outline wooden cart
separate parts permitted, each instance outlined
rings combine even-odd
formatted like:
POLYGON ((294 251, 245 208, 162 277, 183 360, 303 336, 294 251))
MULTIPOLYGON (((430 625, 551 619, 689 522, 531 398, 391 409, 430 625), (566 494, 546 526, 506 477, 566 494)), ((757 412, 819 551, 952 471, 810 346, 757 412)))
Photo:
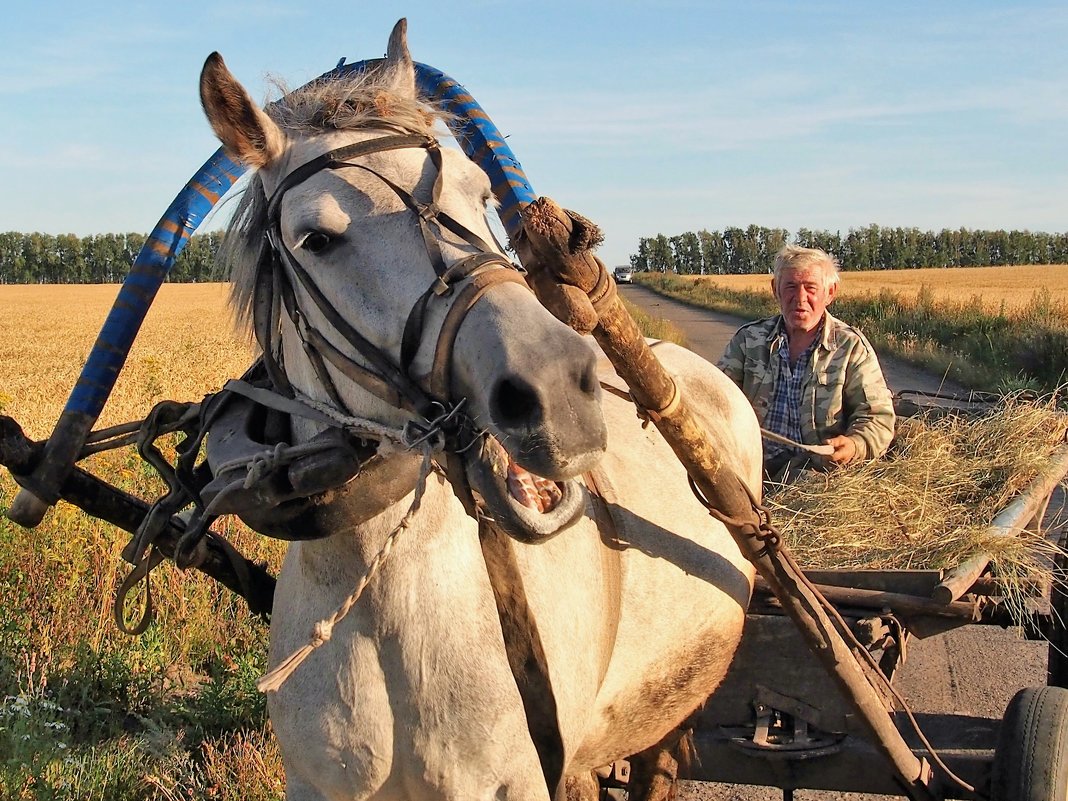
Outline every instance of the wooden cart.
MULTIPOLYGON (((855 711, 759 579, 743 639, 726 679, 695 718, 696 761, 688 776, 696 780, 780 787, 788 800, 795 789, 835 790, 908 796, 890 767, 857 725, 855 711)), ((933 758, 890 691, 882 692, 887 709, 919 758, 941 761, 964 784, 942 780, 939 798, 987 798, 999 801, 1064 801, 1068 792, 1068 605, 1062 584, 1051 586, 1033 585, 1026 619, 1019 628, 1021 638, 1049 640, 1048 686, 1023 689, 1014 696, 1000 720, 951 713, 914 716, 937 756, 933 758)), ((857 637, 893 681, 911 641, 937 635, 964 625, 1013 626, 1020 622, 1004 607, 997 578, 990 575, 989 557, 979 556, 951 570, 822 570, 805 572, 850 624, 857 637)), ((1068 471, 1068 444, 1057 449, 1052 465, 995 518, 991 528, 1001 537, 1040 527, 1046 517, 1048 536, 1068 539, 1068 527, 1060 485, 1068 471), (1051 495, 1059 496, 1052 522, 1046 516, 1051 495)), ((1066 565, 1060 563, 1056 572, 1063 578, 1066 565)))

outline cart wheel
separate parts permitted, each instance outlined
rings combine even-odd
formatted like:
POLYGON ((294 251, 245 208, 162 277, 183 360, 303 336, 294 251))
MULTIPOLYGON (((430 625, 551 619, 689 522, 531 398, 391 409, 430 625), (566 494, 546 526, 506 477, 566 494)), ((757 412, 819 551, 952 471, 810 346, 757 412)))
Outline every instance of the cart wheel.
MULTIPOLYGON (((1054 560, 1053 581, 1050 592, 1051 620, 1047 636, 1049 644, 1047 685, 1064 688, 1068 688, 1068 585, 1068 561, 1063 552, 1057 554, 1054 560)), ((1059 541, 1062 551, 1068 547, 1068 532, 1059 541)))
POLYGON ((1021 689, 1009 702, 1001 727, 993 764, 991 801, 1064 801, 1068 796, 1068 689, 1055 687, 1021 689))

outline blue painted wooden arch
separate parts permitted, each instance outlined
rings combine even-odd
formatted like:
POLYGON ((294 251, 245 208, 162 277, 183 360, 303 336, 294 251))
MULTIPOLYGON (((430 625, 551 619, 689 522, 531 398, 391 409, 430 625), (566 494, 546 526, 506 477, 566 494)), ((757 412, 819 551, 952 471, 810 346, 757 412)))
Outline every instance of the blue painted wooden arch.
MULTIPOLYGON (((94 424, 111 392, 156 293, 191 236, 222 197, 245 171, 245 167, 231 160, 220 147, 191 178, 165 212, 136 257, 68 401, 64 412, 94 424)), ((520 211, 534 199, 534 193, 517 159, 490 118, 463 86, 439 70, 419 63, 415 65, 418 90, 440 105, 454 117, 452 131, 464 152, 487 172, 498 201, 501 218, 510 238, 521 228, 520 211)), ((375 65, 380 60, 366 60, 347 65, 342 63, 321 78, 351 73, 375 65)))

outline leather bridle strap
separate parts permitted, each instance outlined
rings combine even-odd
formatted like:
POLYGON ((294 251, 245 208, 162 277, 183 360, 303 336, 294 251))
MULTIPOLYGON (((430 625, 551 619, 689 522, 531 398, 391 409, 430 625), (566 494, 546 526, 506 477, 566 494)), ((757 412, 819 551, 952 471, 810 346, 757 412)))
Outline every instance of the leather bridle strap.
POLYGON ((521 699, 529 732, 536 749, 545 782, 552 801, 562 796, 565 762, 565 750, 558 717, 558 709, 547 666, 547 659, 533 610, 528 601, 524 580, 512 542, 491 520, 479 516, 479 539, 497 610, 509 665, 521 699))
MULTIPOLYGON (((362 355, 370 362, 377 375, 345 356, 333 346, 329 346, 330 352, 346 362, 349 366, 344 372, 370 391, 375 385, 390 388, 384 399, 402 407, 409 406, 421 414, 430 411, 432 401, 417 384, 391 362, 388 357, 354 328, 325 297, 320 289, 306 271, 286 249, 281 249, 282 257, 297 280, 332 327, 362 355), (358 374, 366 374, 370 376, 366 381, 354 378, 358 374)), ((289 309, 291 316, 296 315, 295 323, 303 339, 308 342, 314 339, 317 347, 326 340, 306 319, 294 302, 293 308, 289 309)), ((376 394, 383 398, 380 389, 376 394)))
MULTIPOLYGON (((411 365, 422 339, 427 306, 432 297, 448 295, 454 284, 491 267, 503 267, 516 276, 515 268, 480 237, 442 211, 438 205, 442 184, 442 158, 437 141, 423 134, 385 136, 343 147, 322 155, 297 168, 283 179, 268 202, 268 237, 273 249, 327 320, 370 364, 371 370, 346 356, 310 325, 295 303, 286 302, 286 307, 310 354, 314 353, 313 366, 326 386, 332 389, 332 382, 322 365, 324 359, 360 385, 395 406, 412 409, 427 419, 445 407, 447 396, 436 398, 424 392, 410 376, 411 365), (281 199, 286 192, 322 170, 349 167, 371 173, 388 186, 417 217, 422 237, 437 278, 412 308, 405 326, 400 365, 396 365, 341 316, 282 242, 280 223, 281 199), (358 156, 407 147, 422 147, 428 151, 436 170, 430 204, 422 204, 412 194, 372 168, 348 160, 358 156), (482 251, 448 266, 428 221, 433 221, 482 251)), ((331 391, 332 400, 339 401, 336 391, 331 391)), ((283 298, 290 300, 283 287, 283 298)), ((276 366, 273 372, 283 372, 276 366)))
POLYGON ((302 183, 315 174, 325 169, 335 169, 352 165, 346 160, 360 156, 393 150, 414 147, 428 148, 437 146, 436 139, 422 134, 399 134, 365 140, 330 151, 315 158, 296 168, 285 177, 274 190, 267 207, 267 219, 272 228, 279 218, 281 200, 288 190, 302 183))
POLYGON ((488 272, 509 276, 508 280, 513 280, 527 285, 518 272, 511 268, 512 264, 495 252, 484 252, 465 257, 451 265, 414 303, 406 322, 402 340, 400 365, 402 370, 410 374, 411 366, 421 342, 425 323, 426 310, 430 300, 435 297, 445 297, 452 293, 455 284, 466 279, 473 279, 488 272), (506 268, 503 273, 497 268, 506 268))
POLYGON ((445 265, 436 241, 426 224, 430 221, 435 221, 455 235, 484 252, 492 252, 494 249, 480 237, 472 232, 441 209, 439 203, 442 182, 443 166, 440 147, 435 140, 432 146, 426 147, 437 172, 432 190, 431 202, 427 204, 420 203, 410 192, 371 168, 357 163, 345 164, 373 174, 394 191, 419 220, 424 237, 424 241, 435 265, 435 269, 440 276, 445 271, 445 265))
POLYGON ((502 282, 519 283, 529 289, 521 275, 513 271, 494 270, 478 274, 468 282, 451 306, 441 327, 434 357, 430 385, 431 392, 440 397, 450 397, 451 389, 451 366, 453 346, 460 327, 466 315, 491 287, 502 282))

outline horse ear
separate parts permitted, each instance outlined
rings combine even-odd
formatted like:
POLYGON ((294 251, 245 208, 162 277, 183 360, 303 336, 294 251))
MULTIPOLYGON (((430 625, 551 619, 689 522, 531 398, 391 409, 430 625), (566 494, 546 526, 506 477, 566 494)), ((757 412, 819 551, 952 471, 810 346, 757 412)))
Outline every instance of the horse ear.
POLYGON ((251 99, 247 92, 229 71, 220 55, 216 51, 207 58, 200 77, 200 95, 203 109, 216 135, 230 155, 250 167, 260 168, 270 165, 284 153, 285 137, 281 130, 251 99))
POLYGON ((390 74, 389 78, 390 88, 398 94, 414 98, 416 94, 414 65, 407 46, 406 38, 407 18, 401 18, 394 27, 391 33, 387 47, 385 67, 390 74))

